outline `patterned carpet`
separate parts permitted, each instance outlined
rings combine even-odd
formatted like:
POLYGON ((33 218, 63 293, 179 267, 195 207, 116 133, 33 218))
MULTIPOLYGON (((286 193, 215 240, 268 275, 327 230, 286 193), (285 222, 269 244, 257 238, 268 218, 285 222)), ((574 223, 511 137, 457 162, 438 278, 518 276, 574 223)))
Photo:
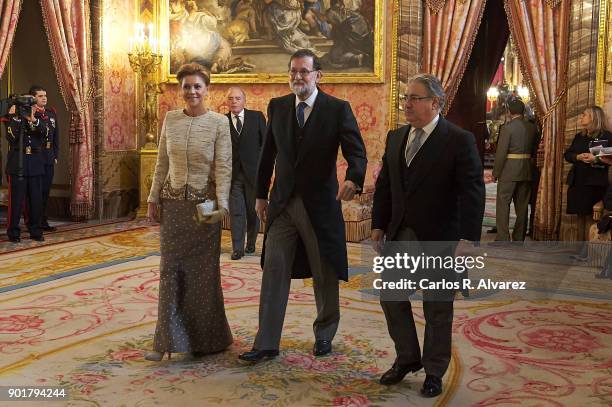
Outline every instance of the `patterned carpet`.
MULTIPOLYGON (((609 300, 588 299, 588 293, 611 293, 612 282, 592 280, 592 272, 576 268, 562 298, 545 301, 499 301, 473 300, 456 302, 452 364, 445 377, 445 394, 433 400, 421 398, 418 393, 425 373, 409 376, 399 385, 388 387, 379 385, 377 379, 393 363, 394 351, 378 301, 360 291, 364 276, 359 274, 341 288, 342 318, 331 357, 313 358, 310 353, 313 342, 311 326, 316 311, 309 280, 293 282, 279 358, 254 366, 243 366, 237 360, 237 354, 250 348, 256 327, 261 272, 256 255, 230 262, 229 234, 223 234, 222 275, 227 313, 235 340, 230 349, 195 362, 181 361, 181 354, 160 363, 143 361, 142 354, 150 348, 157 310, 158 263, 158 228, 130 221, 120 226, 102 226, 90 238, 58 239, 43 246, 0 254, 1 297, 0 301, 0 385, 60 385, 69 389, 71 402, 50 405, 91 406, 199 406, 203 405, 270 406, 480 406, 503 405, 547 406, 599 406, 612 404, 612 306, 609 300), (579 295, 572 296, 573 281, 580 281, 579 295)), ((508 265, 507 273, 538 271, 542 263, 524 261, 519 265, 508 265)), ((362 246, 350 245, 350 262, 355 266, 363 256, 362 246)), ((417 300, 414 307, 421 338, 423 331, 422 307, 417 300)), ((38 403, 20 402, 6 405, 42 405, 38 403)))
MULTIPOLYGON (((496 225, 496 220, 495 216, 496 212, 496 206, 497 184, 493 181, 491 169, 484 169, 484 176, 486 195, 485 211, 483 221, 483 227, 492 227, 496 225)), ((516 218, 513 204, 510 207, 510 214, 509 223, 511 230, 513 226, 516 218)))

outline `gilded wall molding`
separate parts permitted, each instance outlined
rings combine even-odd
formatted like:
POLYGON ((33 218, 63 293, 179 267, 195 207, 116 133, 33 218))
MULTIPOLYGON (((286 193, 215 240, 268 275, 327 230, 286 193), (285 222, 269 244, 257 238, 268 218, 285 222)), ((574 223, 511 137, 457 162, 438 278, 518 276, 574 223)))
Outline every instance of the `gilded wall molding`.
POLYGON ((612 0, 601 0, 600 4, 597 52, 596 90, 595 99, 595 104, 602 107, 604 103, 604 87, 606 82, 612 82, 612 33, 610 20, 612 16, 610 11, 612 0))

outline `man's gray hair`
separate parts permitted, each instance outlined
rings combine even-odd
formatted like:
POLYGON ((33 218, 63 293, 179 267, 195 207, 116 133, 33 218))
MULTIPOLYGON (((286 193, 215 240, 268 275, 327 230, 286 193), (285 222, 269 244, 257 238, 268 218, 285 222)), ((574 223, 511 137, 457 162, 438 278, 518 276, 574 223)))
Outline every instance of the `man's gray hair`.
POLYGON ((436 76, 429 74, 424 73, 420 73, 409 78, 408 83, 414 82, 423 84, 427 90, 429 96, 435 97, 439 99, 440 111, 444 109, 446 98, 445 92, 443 87, 440 81, 436 76))
POLYGON ((246 94, 242 88, 238 86, 232 86, 227 90, 226 95, 229 95, 230 92, 235 89, 240 91, 242 93, 244 101, 246 102, 246 94))

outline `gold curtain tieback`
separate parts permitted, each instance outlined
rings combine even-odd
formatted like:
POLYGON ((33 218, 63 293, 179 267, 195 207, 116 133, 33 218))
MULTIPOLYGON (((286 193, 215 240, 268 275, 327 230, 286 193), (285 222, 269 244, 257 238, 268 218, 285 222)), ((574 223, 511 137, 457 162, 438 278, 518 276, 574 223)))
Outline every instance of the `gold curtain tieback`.
POLYGON ((568 88, 564 88, 559 94, 556 98, 554 102, 550 107, 546 113, 542 118, 541 123, 544 123, 556 110, 556 109, 566 94, 568 88))

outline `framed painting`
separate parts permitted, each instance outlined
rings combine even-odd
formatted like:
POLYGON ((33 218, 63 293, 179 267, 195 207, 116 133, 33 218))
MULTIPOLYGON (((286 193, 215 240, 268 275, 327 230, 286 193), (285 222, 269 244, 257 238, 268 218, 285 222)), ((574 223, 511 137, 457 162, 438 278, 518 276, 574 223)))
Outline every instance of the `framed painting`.
POLYGON ((287 81, 287 65, 289 57, 295 50, 303 48, 312 49, 321 59, 325 83, 383 83, 383 0, 158 0, 160 44, 163 55, 162 81, 175 82, 177 69, 184 63, 197 62, 209 68, 214 83, 283 83, 287 81))

